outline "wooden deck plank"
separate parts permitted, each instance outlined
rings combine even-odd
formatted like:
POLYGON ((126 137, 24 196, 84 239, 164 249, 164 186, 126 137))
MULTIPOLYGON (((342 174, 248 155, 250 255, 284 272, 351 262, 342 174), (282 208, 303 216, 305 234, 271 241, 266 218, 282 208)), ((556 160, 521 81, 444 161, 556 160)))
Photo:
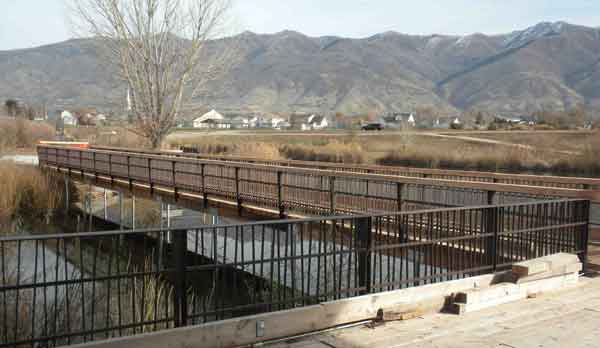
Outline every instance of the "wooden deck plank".
MULTIPOLYGON (((573 348, 588 347, 597 347, 600 340, 600 332, 597 324, 600 320, 600 278, 582 280, 581 284, 575 288, 547 294, 540 297, 503 305, 458 317, 453 315, 441 314, 428 315, 420 319, 387 323, 383 326, 372 329, 364 327, 347 329, 314 336, 309 339, 313 341, 327 342, 328 346, 338 348, 384 348, 417 347, 423 348, 486 347, 544 348, 567 347, 573 348)), ((292 348, 284 345, 277 348, 292 348)))

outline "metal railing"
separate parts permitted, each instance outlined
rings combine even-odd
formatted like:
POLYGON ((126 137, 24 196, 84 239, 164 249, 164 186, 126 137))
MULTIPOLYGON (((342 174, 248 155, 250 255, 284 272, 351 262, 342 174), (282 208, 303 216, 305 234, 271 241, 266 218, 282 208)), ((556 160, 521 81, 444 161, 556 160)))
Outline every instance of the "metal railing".
POLYGON ((362 215, 196 227, 183 230, 145 230, 9 237, 0 237, 0 347, 55 346, 98 340, 293 308, 364 294, 453 280, 506 269, 513 263, 559 252, 574 253, 585 261, 587 253, 589 200, 558 200, 518 204, 430 210, 374 215, 362 215))
POLYGON ((94 146, 93 149, 112 151, 149 154, 189 158, 202 159, 271 165, 288 167, 307 168, 348 172, 355 173, 391 175, 410 177, 461 181, 482 182, 543 187, 594 190, 600 189, 600 178, 570 177, 546 175, 515 174, 494 172, 421 168, 397 166, 369 165, 321 162, 315 161, 283 160, 268 160, 244 156, 210 155, 191 152, 194 148, 183 148, 187 152, 158 151, 124 148, 94 146))
POLYGON ((562 198, 580 198, 588 194, 586 190, 526 186, 481 182, 458 181, 348 172, 199 159, 128 152, 75 149, 47 146, 38 146, 38 154, 41 166, 53 167, 96 177, 103 176, 112 180, 123 180, 131 186, 135 183, 148 186, 151 191, 158 187, 163 187, 173 191, 175 195, 185 192, 201 195, 206 202, 209 197, 227 200, 234 203, 241 210, 244 204, 273 210, 282 217, 291 213, 311 216, 321 215, 375 213, 393 211, 503 203, 515 203, 539 199, 562 198))

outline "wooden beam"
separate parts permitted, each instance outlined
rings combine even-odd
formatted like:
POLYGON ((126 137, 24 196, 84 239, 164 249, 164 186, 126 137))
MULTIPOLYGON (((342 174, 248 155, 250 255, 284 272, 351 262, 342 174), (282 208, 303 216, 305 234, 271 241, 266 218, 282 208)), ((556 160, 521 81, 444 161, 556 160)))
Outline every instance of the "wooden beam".
POLYGON ((476 277, 375 294, 328 302, 322 304, 300 308, 221 321, 217 322, 110 340, 72 346, 78 348, 160 348, 164 347, 183 348, 219 348, 245 346, 260 342, 294 336, 376 318, 381 308, 394 308, 400 311, 404 308, 410 309, 417 305, 425 312, 440 311, 451 294, 479 287, 489 287, 495 279, 495 275, 485 275, 476 277), (265 327, 261 337, 257 337, 257 326, 265 327))

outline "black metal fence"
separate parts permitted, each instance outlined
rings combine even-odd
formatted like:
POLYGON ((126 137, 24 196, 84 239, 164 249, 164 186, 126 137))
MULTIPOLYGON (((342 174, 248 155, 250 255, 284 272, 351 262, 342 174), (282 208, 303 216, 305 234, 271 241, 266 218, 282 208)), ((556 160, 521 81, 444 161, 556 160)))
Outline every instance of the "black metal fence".
POLYGON ((304 306, 330 300, 463 278, 504 269, 513 263, 558 252, 575 253, 584 261, 587 253, 589 202, 581 200, 560 200, 517 204, 419 211, 367 216, 330 217, 190 228, 186 230, 145 230, 9 237, 0 238, 0 347, 29 346, 37 347, 56 346, 129 335, 218 320, 304 306))

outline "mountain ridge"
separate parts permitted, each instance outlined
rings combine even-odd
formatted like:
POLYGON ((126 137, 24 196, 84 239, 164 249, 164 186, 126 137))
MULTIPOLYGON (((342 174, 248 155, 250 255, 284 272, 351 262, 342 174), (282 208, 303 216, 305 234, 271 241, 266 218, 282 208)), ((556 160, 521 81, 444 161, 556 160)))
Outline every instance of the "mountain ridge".
MULTIPOLYGON (((355 114, 373 111, 404 111, 424 107, 431 107, 446 113, 455 113, 468 109, 505 113, 525 113, 543 109, 566 110, 582 104, 595 111, 600 108, 600 29, 560 22, 542 22, 528 28, 506 34, 432 35, 411 35, 390 31, 358 39, 330 35, 313 37, 289 30, 273 34, 243 32, 234 37, 209 42, 207 51, 218 52, 231 38, 236 41, 235 53, 238 58, 230 73, 209 84, 207 91, 198 95, 188 107, 196 108, 274 112, 340 112, 355 114)), ((75 39, 38 47, 0 52, 0 98, 18 98, 34 102, 44 101, 54 107, 91 106, 107 109, 123 109, 125 88, 114 76, 114 71, 100 63, 96 39, 75 39)))

